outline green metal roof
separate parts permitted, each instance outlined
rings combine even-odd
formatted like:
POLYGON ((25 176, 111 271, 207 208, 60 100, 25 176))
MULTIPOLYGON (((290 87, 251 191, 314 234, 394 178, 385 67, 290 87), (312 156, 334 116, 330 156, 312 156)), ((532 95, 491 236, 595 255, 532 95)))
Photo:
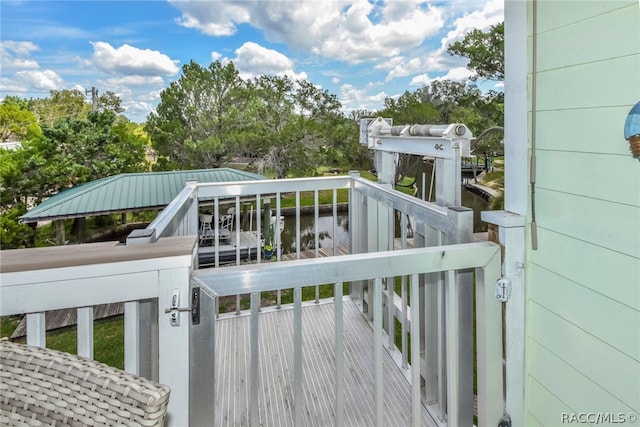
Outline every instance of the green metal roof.
POLYGON ((20 218, 21 222, 33 222, 49 220, 90 216, 131 211, 139 211, 167 206, 185 186, 188 180, 195 180, 200 183, 260 180, 267 179, 261 175, 229 168, 214 169, 120 174, 76 186, 60 192, 41 203, 20 218))

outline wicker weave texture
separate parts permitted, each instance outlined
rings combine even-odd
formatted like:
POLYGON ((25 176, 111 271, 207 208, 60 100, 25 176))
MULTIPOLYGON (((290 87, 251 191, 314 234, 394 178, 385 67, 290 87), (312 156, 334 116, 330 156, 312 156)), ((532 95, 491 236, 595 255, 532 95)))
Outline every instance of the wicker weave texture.
POLYGON ((23 426, 60 425, 83 426, 161 426, 164 422, 170 391, 168 387, 85 358, 53 350, 19 344, 1 339, 0 344, 0 425, 23 426))

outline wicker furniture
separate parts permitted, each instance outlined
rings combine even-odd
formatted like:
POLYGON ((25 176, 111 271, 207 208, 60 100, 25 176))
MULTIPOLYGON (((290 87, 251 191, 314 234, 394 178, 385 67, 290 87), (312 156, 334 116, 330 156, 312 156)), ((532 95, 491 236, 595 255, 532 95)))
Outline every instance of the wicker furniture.
POLYGON ((0 425, 60 425, 83 426, 112 425, 139 426, 161 426, 164 422, 170 391, 168 387, 85 358, 53 350, 19 344, 0 339, 0 425))

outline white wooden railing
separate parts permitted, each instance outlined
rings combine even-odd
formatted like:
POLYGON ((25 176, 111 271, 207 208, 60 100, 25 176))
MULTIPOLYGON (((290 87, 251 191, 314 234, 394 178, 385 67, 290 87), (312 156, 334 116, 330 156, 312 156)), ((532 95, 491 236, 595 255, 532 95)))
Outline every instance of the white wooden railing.
MULTIPOLYGON (((92 358, 93 330, 92 305, 125 301, 125 370, 167 383, 172 389, 168 420, 170 425, 196 425, 210 418, 206 409, 214 392, 205 374, 213 369, 210 355, 214 353, 213 337, 217 306, 208 296, 251 294, 253 302, 262 291, 272 291, 334 283, 339 294, 341 283, 349 282, 350 295, 375 327, 376 350, 381 351, 381 336, 389 337, 387 349, 404 369, 409 369, 413 384, 413 405, 427 405, 435 418, 452 426, 470 424, 472 361, 468 337, 473 286, 476 285, 477 317, 479 421, 484 425, 495 425, 502 407, 502 364, 499 315, 500 309, 491 288, 499 273, 499 250, 491 244, 458 245, 471 241, 472 221, 469 209, 434 205, 396 192, 351 174, 352 176, 212 184, 190 182, 145 230, 134 231, 128 238, 126 246, 110 244, 83 245, 4 252, 0 280, 0 315, 27 314, 28 342, 45 347, 44 311, 65 308, 78 308, 78 353, 92 358), (218 206, 227 201, 238 207, 242 200, 261 207, 265 199, 275 199, 275 216, 281 217, 281 196, 294 193, 296 216, 296 258, 300 257, 300 202, 302 191, 314 193, 313 213, 318 224, 320 190, 332 191, 331 209, 336 227, 338 192, 345 188, 349 193, 349 231, 351 256, 264 264, 258 252, 257 264, 194 271, 197 267, 199 204, 212 203, 218 223, 218 206), (207 291, 199 300, 200 324, 193 324, 189 311, 199 290, 207 291), (171 299, 177 290, 180 295, 179 310, 172 310, 171 299), (393 324, 397 318, 402 325, 401 337, 396 340, 393 324), (423 359, 422 369, 411 369, 408 356, 413 360, 423 359), (401 284, 398 294, 392 285, 383 290, 382 282, 395 283, 397 277, 401 284), (256 280, 264 274, 278 277, 277 281, 256 280), (423 336, 409 347, 409 336, 423 336), (193 343, 197 341, 207 344, 195 351, 193 343), (408 304, 408 300, 425 302, 422 306, 408 304), (407 249, 410 238, 416 249, 407 249), (279 283, 267 289, 263 283, 279 283), (414 237, 408 236, 409 223, 414 237), (179 325, 169 319, 177 316, 179 325), (197 280, 190 283, 192 273, 197 280)), ((317 229, 314 246, 317 257, 319 245, 317 229)), ((261 215, 256 216, 256 230, 261 228, 261 215)), ((381 383, 377 383, 376 395, 379 399, 381 383)))
MULTIPOLYGON (((185 295, 189 294, 189 279, 193 264, 196 235, 163 239, 154 245, 138 246, 124 246, 112 243, 101 243, 6 251, 2 251, 2 271, 0 275, 0 316, 27 314, 27 344, 46 347, 45 311, 63 309, 78 309, 78 355, 93 358, 93 305, 117 303, 153 305, 162 320, 170 308, 169 296, 177 289, 185 295)), ((188 404, 189 388, 189 328, 175 328, 168 321, 156 320, 156 341, 160 347, 157 380, 171 387, 171 396, 168 409, 168 418, 171 425, 182 426, 189 424, 188 404)), ((140 346, 140 334, 137 319, 133 319, 125 329, 125 357, 132 359, 132 355, 141 359, 151 357, 140 346)), ((179 313, 184 324, 188 325, 188 313, 179 313)), ((129 365, 129 372, 139 373, 129 365)))

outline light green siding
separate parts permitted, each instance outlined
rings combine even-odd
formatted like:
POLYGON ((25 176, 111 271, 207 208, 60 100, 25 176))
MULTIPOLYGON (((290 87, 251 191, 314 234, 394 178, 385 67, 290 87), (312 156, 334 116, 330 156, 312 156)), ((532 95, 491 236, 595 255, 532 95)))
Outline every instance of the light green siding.
MULTIPOLYGON (((637 0, 621 1, 555 1, 539 0, 538 5, 538 39, 536 107, 536 220, 538 227, 538 250, 533 251, 529 241, 526 254, 527 290, 525 353, 525 418, 527 425, 557 426, 562 424, 562 413, 640 413, 640 162, 632 157, 623 136, 623 124, 629 110, 640 98, 640 6, 637 0)), ((533 7, 529 1, 529 22, 531 26, 533 7)))

